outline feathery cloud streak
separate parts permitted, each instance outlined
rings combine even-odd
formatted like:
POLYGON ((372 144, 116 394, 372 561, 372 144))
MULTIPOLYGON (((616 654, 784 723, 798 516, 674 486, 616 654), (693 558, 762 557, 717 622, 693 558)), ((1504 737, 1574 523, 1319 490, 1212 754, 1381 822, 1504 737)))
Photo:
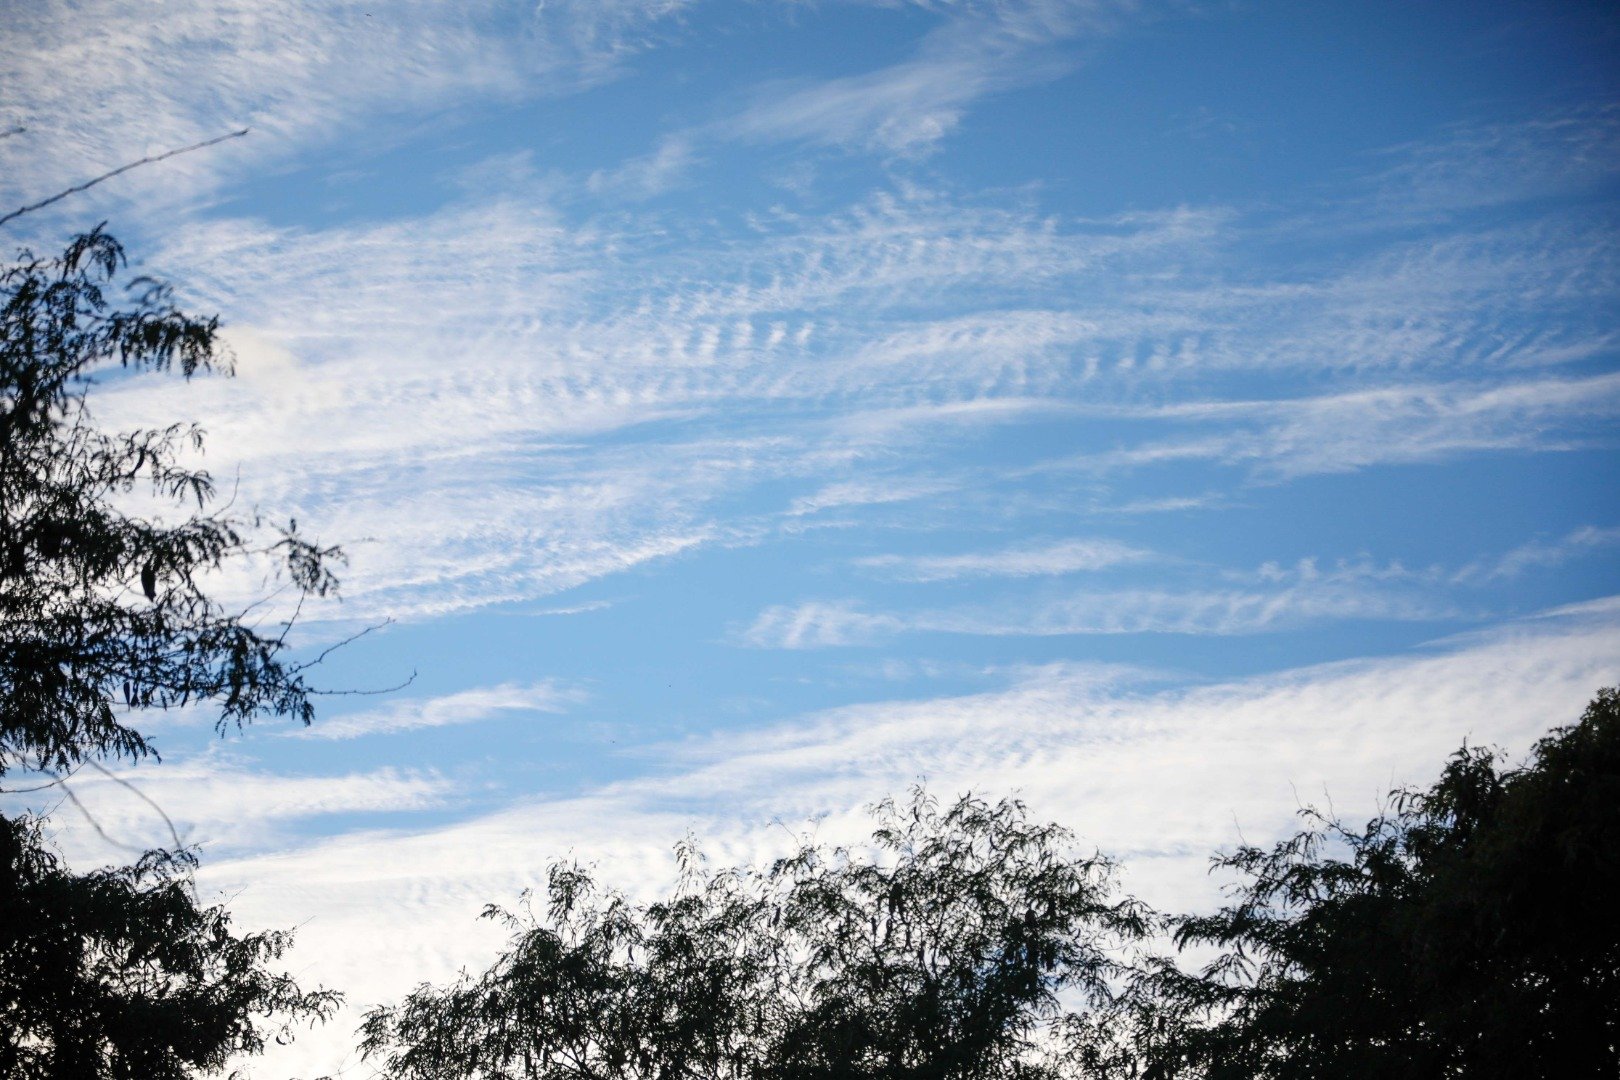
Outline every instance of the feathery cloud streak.
MULTIPOLYGON (((757 218, 744 238, 717 231, 676 252, 621 220, 578 218, 544 202, 464 202, 417 221, 313 232, 221 220, 185 229, 163 255, 201 305, 220 307, 241 329, 243 379, 187 390, 215 437, 216 458, 256 483, 255 501, 292 507, 328 534, 377 538, 355 561, 350 611, 413 617, 541 596, 705 545, 771 536, 773 514, 861 513, 906 501, 929 507, 963 486, 960 464, 933 441, 938 424, 1021 425, 1075 416, 1070 455, 1027 454, 1004 463, 996 483, 1073 470, 1079 483, 1153 465, 1206 462, 1232 471, 1227 487, 1491 452, 1559 450, 1602 443, 1620 400, 1614 375, 1591 366, 1613 348, 1617 284, 1612 247, 1554 212, 1519 225, 1395 239, 1354 260, 1295 265, 1285 281, 1257 262, 1232 281, 1253 229, 1235 212, 1176 210, 1094 222, 992 206, 909 186, 818 217, 757 218), (790 496, 741 518, 722 510, 749 493, 788 484, 790 496)), ((131 386, 111 416, 157 416, 173 388, 131 386)))
POLYGON ((170 0, 155 19, 150 4, 113 0, 83 4, 46 0, 8 8, 0 44, 0 83, 9 89, 0 107, 0 127, 29 129, 0 146, 6 164, 0 197, 16 203, 146 155, 247 126, 254 137, 210 154, 190 156, 121 181, 125 209, 184 206, 248 170, 283 163, 306 146, 415 113, 475 102, 520 100, 536 94, 569 92, 608 79, 657 24, 685 6, 680 0, 621 0, 535 4, 506 0, 476 0, 451 5, 405 0, 375 11, 349 0, 170 0))

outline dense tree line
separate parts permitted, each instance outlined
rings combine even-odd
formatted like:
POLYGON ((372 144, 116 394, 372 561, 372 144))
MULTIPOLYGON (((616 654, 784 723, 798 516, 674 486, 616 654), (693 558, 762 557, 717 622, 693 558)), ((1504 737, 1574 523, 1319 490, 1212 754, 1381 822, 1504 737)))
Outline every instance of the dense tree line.
MULTIPOLYGON (((833 849, 810 843, 769 866, 711 869, 689 842, 674 892, 656 903, 633 904, 576 863, 553 866, 540 893, 485 913, 510 929, 509 947, 486 971, 367 1012, 359 1037, 370 1062, 400 1080, 1056 1080, 1070 1078, 1613 1077, 1620 1060, 1620 694, 1602 690, 1576 724, 1553 730, 1518 767, 1488 749, 1463 747, 1429 787, 1397 790, 1371 822, 1351 823, 1309 810, 1299 833, 1270 847, 1242 847, 1213 861, 1230 883, 1228 902, 1212 914, 1162 914, 1117 891, 1115 864, 1014 802, 969 796, 943 803, 923 792, 877 805, 868 843, 833 849)), ((203 436, 189 425, 107 434, 94 423, 87 394, 108 373, 229 374, 216 320, 182 313, 162 284, 137 278, 120 294, 123 249, 98 228, 49 259, 23 253, 0 278, 0 784, 26 770, 47 786, 100 759, 154 757, 140 720, 151 710, 210 705, 222 732, 267 715, 311 721, 315 690, 285 649, 285 625, 263 631, 208 591, 209 574, 239 560, 272 560, 299 595, 328 594, 337 552, 254 516, 218 511, 209 474, 187 463, 203 436), (123 510, 137 493, 183 513, 170 524, 123 510)), ((153 851, 131 866, 74 872, 51 850, 36 816, 0 816, 0 1078, 197 1077, 334 1012, 336 993, 302 988, 274 967, 290 938, 233 931, 227 912, 196 897, 191 851, 153 851)))
POLYGON ((1214 871, 1232 876, 1229 903, 1210 915, 1162 915, 1113 892, 1110 862, 1078 852, 1062 828, 1030 821, 1019 803, 965 797, 944 808, 919 790, 906 805, 880 804, 870 843, 861 849, 806 847, 768 867, 708 871, 683 847, 683 878, 670 898, 640 907, 599 886, 576 864, 554 866, 539 906, 486 913, 512 928, 509 950, 485 972, 369 1013, 362 1048, 401 1080, 697 1080, 1057 1080, 1061 1078, 1277 1078, 1614 1077, 1620 1063, 1620 769, 1620 693, 1603 689, 1578 722, 1544 737, 1521 768, 1484 749, 1463 747, 1431 787, 1397 790, 1373 820, 1356 825, 1307 809, 1303 830, 1269 848, 1245 847, 1214 859, 1214 871), (1208 963, 1189 969, 1166 945, 1209 953, 1208 963))
POLYGON ((553 866, 540 907, 487 911, 514 931, 511 950, 486 972, 441 989, 422 987, 399 1007, 374 1010, 366 1019, 363 1049, 373 1057, 387 1050, 389 1073, 418 1080, 458 1077, 567 1077, 866 1078, 924 1076, 1059 1077, 1085 1045, 1072 1041, 1070 1002, 1101 1003, 1127 971, 1115 953, 1148 932, 1150 914, 1141 904, 1112 895, 1112 864, 1101 858, 1070 858, 1066 831, 1029 822, 1020 804, 964 798, 943 809, 919 790, 906 805, 879 805, 869 852, 809 845, 766 868, 707 871, 693 846, 681 847, 682 882, 670 899, 639 907, 599 885, 577 863, 553 866))

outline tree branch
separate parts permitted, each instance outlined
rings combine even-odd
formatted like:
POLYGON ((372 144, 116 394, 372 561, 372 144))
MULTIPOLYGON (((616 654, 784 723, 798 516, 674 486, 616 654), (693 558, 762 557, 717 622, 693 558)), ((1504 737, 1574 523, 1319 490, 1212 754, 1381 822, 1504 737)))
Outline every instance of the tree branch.
POLYGON ((152 807, 164 821, 171 835, 174 847, 178 851, 184 847, 179 837, 178 832, 172 820, 158 803, 128 780, 113 773, 95 761, 85 762, 109 779, 121 785, 152 807))
MULTIPOLYGON (((35 211, 141 166, 158 162, 246 135, 250 129, 245 128, 240 130, 160 154, 142 158, 60 192, 36 203, 22 207, 10 213, 0 217, 0 227, 25 214, 35 211)), ((19 128, 4 135, 16 134, 24 129, 19 128)))

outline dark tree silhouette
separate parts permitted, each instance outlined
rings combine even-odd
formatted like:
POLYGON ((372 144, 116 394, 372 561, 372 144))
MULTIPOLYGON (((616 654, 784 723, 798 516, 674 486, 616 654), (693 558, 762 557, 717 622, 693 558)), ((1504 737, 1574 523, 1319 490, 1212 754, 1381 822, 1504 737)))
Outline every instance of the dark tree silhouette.
POLYGON ((182 463, 182 450, 202 447, 202 431, 186 424, 110 435, 95 428, 85 398, 96 374, 109 367, 180 372, 184 377, 230 365, 216 337, 217 319, 192 317, 174 308, 165 285, 136 278, 129 306, 115 309, 106 296, 125 260, 118 242, 99 229, 76 239, 58 259, 24 258, 0 277, 0 617, 0 774, 19 765, 61 769, 104 754, 143 758, 153 747, 130 722, 141 710, 210 702, 220 707, 220 728, 269 714, 312 719, 311 691, 300 668, 284 660, 285 625, 263 633, 207 595, 199 578, 234 559, 266 552, 279 556, 297 590, 322 595, 334 586, 328 563, 340 554, 301 539, 294 523, 267 536, 254 520, 206 512, 216 495, 209 474, 182 463), (194 501, 196 511, 173 526, 126 514, 115 502, 141 488, 180 507, 194 501))
POLYGON ((485 911, 512 929, 510 948, 488 971, 441 989, 423 985, 398 1007, 375 1009, 365 1019, 362 1050, 403 1080, 585 1080, 929 1078, 933 1080, 1041 1080, 1070 1075, 1090 1051, 1077 1010, 1111 1001, 1111 986, 1126 971, 1117 956, 1149 931, 1151 919, 1139 903, 1111 897, 1112 864, 1099 857, 1078 857, 1063 829, 1029 822, 1020 803, 965 797, 945 809, 918 790, 908 805, 880 804, 868 850, 807 845, 767 869, 706 870, 690 844, 677 848, 683 873, 674 896, 642 907, 600 887, 575 863, 551 868, 542 910, 485 911))
POLYGON ((1166 966, 1142 982, 1132 1035, 1152 1077, 1275 1078, 1612 1077, 1620 1074, 1620 821, 1620 693, 1605 688, 1589 705, 1580 721, 1542 738, 1523 767, 1504 767, 1497 752, 1465 746, 1451 758, 1437 782, 1426 790, 1397 790, 1382 813, 1360 828, 1308 809, 1306 829, 1269 849, 1245 847, 1215 860, 1216 868, 1241 875, 1232 902, 1212 915, 1180 919, 1175 935, 1180 945, 1218 949, 1218 957, 1196 977, 1166 966))
MULTIPOLYGON (((0 778, 22 767, 57 773, 113 755, 138 760, 155 752, 136 724, 144 710, 213 704, 221 730, 266 715, 288 715, 308 723, 314 712, 303 668, 285 659, 286 621, 261 632, 243 612, 227 612, 205 587, 209 573, 239 559, 276 558, 297 595, 326 594, 335 586, 328 565, 341 553, 306 541, 294 530, 209 510, 216 496, 208 473, 185 465, 183 452, 202 447, 201 431, 183 424, 111 435, 95 427, 86 399, 97 378, 113 373, 229 371, 215 321, 180 312, 161 283, 137 278, 125 303, 109 299, 125 261, 119 244, 99 228, 74 240, 57 259, 22 254, 0 277, 0 778), (125 509, 137 494, 183 511, 171 525, 125 509)), ((338 995, 304 990, 267 967, 291 941, 282 933, 235 935, 223 908, 201 906, 193 891, 191 851, 151 851, 133 866, 81 874, 67 870, 42 838, 39 819, 0 817, 0 1076, 68 1080, 179 1078, 220 1067, 231 1054, 256 1052, 268 1035, 284 1036, 293 1024, 329 1017, 338 995)))
POLYGON ((1269 848, 1245 846, 1213 863, 1240 876, 1229 904, 1212 914, 1166 919, 1110 893, 1111 863, 1074 857, 1061 828, 1029 824, 1019 804, 965 798, 943 811, 919 791, 909 806, 880 805, 871 845, 858 851, 807 846, 767 869, 705 870, 689 844, 680 848, 681 884, 671 898, 641 907, 602 889, 575 863, 552 867, 541 912, 487 910, 513 930, 509 950, 487 971, 367 1014, 361 1049, 401 1080, 907 1080, 1109 1078, 1140 1080, 1613 1077, 1620 1069, 1620 790, 1620 691, 1601 690, 1576 725, 1552 730, 1521 767, 1507 767, 1497 752, 1464 746, 1429 789, 1400 789, 1365 827, 1308 809, 1303 831, 1269 848), (1169 928, 1179 948, 1215 957, 1196 973, 1139 952, 1159 928, 1169 928))
POLYGON ((221 1069, 233 1055, 258 1053, 268 1038, 288 1038, 295 1024, 329 1017, 340 1000, 332 991, 302 991, 290 977, 267 970, 291 942, 290 933, 233 934, 224 907, 200 907, 191 888, 192 855, 188 852, 152 851, 132 866, 77 875, 63 868, 40 836, 36 820, 0 818, 0 1075, 11 1080, 166 1080, 221 1069))

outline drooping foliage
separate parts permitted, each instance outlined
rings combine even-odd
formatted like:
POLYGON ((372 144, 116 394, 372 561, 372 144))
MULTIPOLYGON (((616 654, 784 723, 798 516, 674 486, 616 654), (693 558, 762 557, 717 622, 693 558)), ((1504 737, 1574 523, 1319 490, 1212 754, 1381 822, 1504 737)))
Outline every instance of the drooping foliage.
POLYGON ((1179 920, 1178 944, 1218 950, 1216 959, 1196 977, 1165 967, 1142 983, 1135 1037, 1153 1077, 1280 1078, 1606 1077, 1620 1075, 1620 867, 1620 692, 1605 688, 1577 724, 1551 731, 1521 768, 1506 767, 1494 751, 1463 747, 1430 788, 1397 790, 1382 813, 1360 828, 1310 810, 1304 830, 1271 848, 1244 847, 1215 861, 1217 869, 1240 875, 1231 902, 1213 914, 1179 920))
POLYGON ((201 578, 231 561, 256 554, 277 556, 299 591, 324 594, 335 584, 327 564, 340 553, 304 541, 291 526, 264 532, 255 520, 208 512, 216 494, 208 472, 186 465, 183 452, 202 447, 202 432, 189 424, 111 434, 95 427, 86 398, 97 376, 118 370, 195 373, 230 367, 213 318, 196 318, 175 308, 168 288, 149 279, 135 278, 122 306, 109 298, 125 262, 121 246, 100 228, 76 239, 59 258, 23 257, 0 275, 0 684, 0 773, 21 765, 60 769, 97 756, 144 757, 152 747, 129 719, 140 710, 206 702, 218 707, 221 728, 270 714, 312 719, 311 691, 298 667, 284 659, 284 635, 256 629, 208 594, 201 578), (127 513, 119 504, 139 493, 189 513, 172 525, 127 513))
MULTIPOLYGON (((143 711, 189 705, 215 705, 221 729, 269 714, 312 719, 311 688, 284 652, 286 622, 263 632, 210 595, 208 575, 235 560, 273 557, 300 594, 325 594, 335 585, 327 565, 340 554, 254 520, 210 511, 216 495, 207 472, 186 465, 184 454, 201 448, 201 431, 184 425, 113 434, 96 427, 86 397, 100 377, 177 370, 183 377, 230 368, 213 320, 185 315, 160 283, 136 278, 125 302, 111 297, 125 258, 119 243, 99 229, 76 239, 58 259, 27 255, 0 273, 0 776, 21 767, 60 772, 108 756, 146 758, 154 749, 136 726, 143 711), (170 523, 130 510, 137 496, 178 514, 170 523)), ((235 934, 224 908, 204 906, 194 894, 190 851, 152 851, 133 865, 81 874, 66 868, 42 838, 38 818, 0 816, 0 1076, 25 1080, 195 1077, 333 1011, 338 996, 326 990, 305 991, 270 967, 291 941, 286 933, 235 934)))
POLYGON ((1112 865, 1100 857, 1079 857, 1062 828, 1029 822, 1020 803, 965 797, 943 809, 919 790, 907 805, 880 804, 869 848, 830 848, 808 843, 767 869, 708 870, 689 845, 679 849, 682 876, 674 896, 643 906, 602 888, 578 865, 553 866, 540 907, 487 911, 513 931, 509 949, 491 969, 443 988, 422 986, 399 1006, 371 1011, 363 1028, 363 1051, 403 1080, 737 1078, 796 1080, 1049 1078, 1063 1076, 1085 1051, 1074 1010, 1106 1001, 1123 970, 1118 953, 1147 934, 1150 920, 1139 904, 1111 896, 1112 865))
POLYGON ((190 883, 194 860, 189 852, 151 851, 134 865, 79 874, 64 867, 42 838, 37 819, 0 817, 0 1075, 11 1080, 178 1080, 222 1068, 233 1055, 258 1053, 269 1038, 287 1038, 295 1024, 325 1019, 335 1010, 339 996, 327 990, 302 991, 290 977, 267 969, 291 943, 291 934, 276 932, 235 935, 225 908, 199 906, 190 883))

